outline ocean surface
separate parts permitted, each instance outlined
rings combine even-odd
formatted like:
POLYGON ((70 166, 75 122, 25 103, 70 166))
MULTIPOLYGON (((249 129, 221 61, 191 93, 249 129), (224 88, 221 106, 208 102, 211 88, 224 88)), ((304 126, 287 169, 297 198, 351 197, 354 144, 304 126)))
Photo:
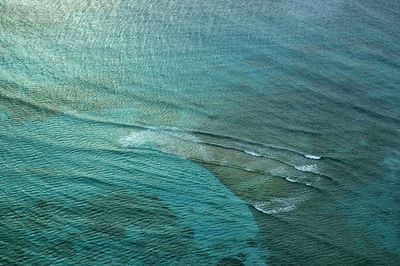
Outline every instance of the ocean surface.
POLYGON ((0 265, 329 265, 400 265, 400 2, 395 0, 255 0, 235 1, 183 0, 179 1, 149 0, 0 0, 0 265))

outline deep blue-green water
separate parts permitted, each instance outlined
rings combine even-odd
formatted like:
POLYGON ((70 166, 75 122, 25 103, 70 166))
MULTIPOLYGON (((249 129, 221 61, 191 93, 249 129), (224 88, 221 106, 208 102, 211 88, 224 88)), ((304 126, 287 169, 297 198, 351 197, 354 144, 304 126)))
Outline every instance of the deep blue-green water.
POLYGON ((0 0, 0 265, 103 265, 328 265, 400 265, 400 2, 393 0, 331 0, 164 1, 142 0, 0 0))

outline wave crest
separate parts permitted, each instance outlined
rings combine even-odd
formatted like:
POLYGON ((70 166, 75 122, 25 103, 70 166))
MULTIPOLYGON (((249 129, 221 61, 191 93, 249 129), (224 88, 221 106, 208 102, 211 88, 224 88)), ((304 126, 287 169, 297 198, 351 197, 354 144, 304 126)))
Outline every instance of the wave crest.
POLYGON ((290 212, 296 209, 296 206, 299 201, 299 199, 293 198, 273 198, 273 199, 269 201, 265 201, 255 202, 253 205, 255 209, 266 214, 278 214, 283 213, 290 212))

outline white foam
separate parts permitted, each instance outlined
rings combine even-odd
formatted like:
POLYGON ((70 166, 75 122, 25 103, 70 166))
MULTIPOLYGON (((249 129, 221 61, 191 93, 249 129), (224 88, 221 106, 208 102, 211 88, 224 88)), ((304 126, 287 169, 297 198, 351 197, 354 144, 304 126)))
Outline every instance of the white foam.
POLYGON ((270 201, 266 202, 255 202, 253 205, 257 210, 266 214, 276 214, 290 212, 296 209, 296 206, 297 200, 293 198, 275 198, 270 201))
POLYGON ((285 177, 286 180, 293 183, 298 183, 299 181, 298 180, 291 177, 285 177))
POLYGON ((206 161, 210 161, 212 157, 208 150, 206 146, 204 145, 193 135, 181 132, 173 132, 160 129, 158 130, 155 128, 151 128, 151 129, 139 131, 134 131, 130 133, 130 134, 119 139, 120 145, 124 147, 140 147, 138 146, 148 145, 156 148, 163 152, 187 158, 195 158, 200 159, 206 161))
POLYGON ((244 150, 245 153, 253 156, 259 157, 263 156, 261 154, 251 151, 244 150))
POLYGON ((127 136, 120 138, 119 142, 123 147, 138 146, 148 143, 152 142, 152 140, 156 139, 156 132, 155 132, 151 130, 147 130, 143 131, 133 132, 127 136))
POLYGON ((286 180, 293 183, 301 183, 306 185, 307 186, 313 186, 313 182, 302 179, 295 179, 291 177, 285 177, 286 180))
POLYGON ((308 154, 304 154, 305 157, 309 159, 317 160, 321 159, 321 156, 319 156, 308 154))
POLYGON ((314 165, 308 165, 294 166, 294 168, 300 171, 305 172, 312 172, 316 173, 317 171, 317 165, 313 164, 314 165))

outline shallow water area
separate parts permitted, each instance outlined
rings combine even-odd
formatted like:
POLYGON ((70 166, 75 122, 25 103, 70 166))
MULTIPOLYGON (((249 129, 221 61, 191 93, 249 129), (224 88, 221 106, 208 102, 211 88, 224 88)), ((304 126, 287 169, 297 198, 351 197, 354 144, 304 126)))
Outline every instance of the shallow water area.
POLYGON ((54 263, 64 261, 89 264, 112 262, 119 264, 154 263, 216 263, 227 258, 234 258, 252 264, 261 264, 267 254, 257 245, 258 229, 246 204, 231 193, 211 173, 189 161, 155 151, 143 149, 132 152, 125 151, 111 144, 105 144, 103 137, 112 136, 113 128, 97 127, 102 133, 96 134, 95 140, 92 132, 96 127, 89 127, 76 120, 59 118, 37 123, 27 123, 22 126, 13 126, 14 133, 3 146, 8 151, 7 164, 3 167, 2 190, 8 197, 2 201, 2 229, 2 250, 8 249, 7 255, 2 257, 2 261, 11 263, 16 258, 16 262, 54 263), (79 132, 73 131, 77 127, 79 132))

